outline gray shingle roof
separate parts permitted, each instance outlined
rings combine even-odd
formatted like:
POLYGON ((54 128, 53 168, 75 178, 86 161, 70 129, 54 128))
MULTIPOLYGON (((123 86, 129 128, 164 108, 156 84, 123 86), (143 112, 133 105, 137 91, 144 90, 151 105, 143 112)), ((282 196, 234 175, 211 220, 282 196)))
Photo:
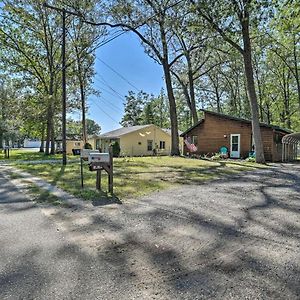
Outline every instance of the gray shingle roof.
POLYGON ((152 125, 150 124, 146 125, 141 125, 126 127, 124 127, 99 135, 99 138, 119 138, 119 137, 135 131, 142 129, 146 128, 152 125))

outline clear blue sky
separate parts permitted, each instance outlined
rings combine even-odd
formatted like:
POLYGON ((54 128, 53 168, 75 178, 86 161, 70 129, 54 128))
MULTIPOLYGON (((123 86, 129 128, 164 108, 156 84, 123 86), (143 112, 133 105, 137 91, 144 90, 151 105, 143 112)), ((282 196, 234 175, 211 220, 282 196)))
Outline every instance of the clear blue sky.
POLYGON ((88 117, 94 120, 101 125, 103 133, 120 127, 119 123, 123 114, 123 102, 129 90, 137 91, 137 90, 106 66, 103 62, 118 72, 137 88, 148 93, 159 94, 161 89, 164 85, 162 67, 156 63, 146 54, 137 37, 132 33, 127 33, 120 36, 97 50, 97 55, 95 68, 97 73, 94 79, 94 87, 101 92, 100 97, 94 96, 90 96, 88 102, 89 108, 88 117))

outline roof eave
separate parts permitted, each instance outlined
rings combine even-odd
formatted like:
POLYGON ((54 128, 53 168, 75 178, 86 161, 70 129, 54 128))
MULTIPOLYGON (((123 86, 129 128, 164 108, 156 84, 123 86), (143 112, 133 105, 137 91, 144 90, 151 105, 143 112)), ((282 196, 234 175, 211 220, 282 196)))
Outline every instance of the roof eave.
POLYGON ((183 137, 188 133, 199 125, 204 122, 204 119, 202 119, 199 121, 194 125, 182 133, 181 132, 180 137, 183 137))

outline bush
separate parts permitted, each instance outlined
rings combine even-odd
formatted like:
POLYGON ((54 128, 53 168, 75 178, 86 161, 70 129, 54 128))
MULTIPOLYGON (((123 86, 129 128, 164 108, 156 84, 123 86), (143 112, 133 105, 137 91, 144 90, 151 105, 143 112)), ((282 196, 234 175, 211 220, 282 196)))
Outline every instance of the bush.
POLYGON ((119 157, 121 149, 119 143, 116 141, 110 144, 110 146, 112 146, 113 157, 119 157))
POLYGON ((221 160, 222 158, 222 157, 221 153, 215 153, 211 158, 211 160, 221 160))
POLYGON ((256 162, 256 161, 255 157, 249 157, 245 159, 247 160, 245 161, 250 162, 256 162))
POLYGON ((84 149, 88 149, 92 150, 92 145, 89 143, 85 143, 84 148, 84 149))

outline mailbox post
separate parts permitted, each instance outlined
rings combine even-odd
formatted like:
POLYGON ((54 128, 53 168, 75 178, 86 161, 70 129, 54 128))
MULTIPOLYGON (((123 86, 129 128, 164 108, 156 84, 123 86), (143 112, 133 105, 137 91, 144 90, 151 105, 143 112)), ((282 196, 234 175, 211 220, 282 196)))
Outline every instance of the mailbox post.
POLYGON ((80 156, 80 161, 81 165, 80 163, 81 179, 81 185, 82 189, 84 186, 84 182, 83 167, 83 163, 84 161, 88 161, 88 158, 91 153, 99 153, 99 151, 97 150, 85 149, 81 149, 80 156))
POLYGON ((101 178, 102 174, 101 173, 103 169, 108 175, 108 189, 110 193, 113 193, 113 160, 112 147, 109 148, 109 153, 99 153, 91 152, 88 156, 89 171, 96 171, 96 189, 101 190, 101 178))

